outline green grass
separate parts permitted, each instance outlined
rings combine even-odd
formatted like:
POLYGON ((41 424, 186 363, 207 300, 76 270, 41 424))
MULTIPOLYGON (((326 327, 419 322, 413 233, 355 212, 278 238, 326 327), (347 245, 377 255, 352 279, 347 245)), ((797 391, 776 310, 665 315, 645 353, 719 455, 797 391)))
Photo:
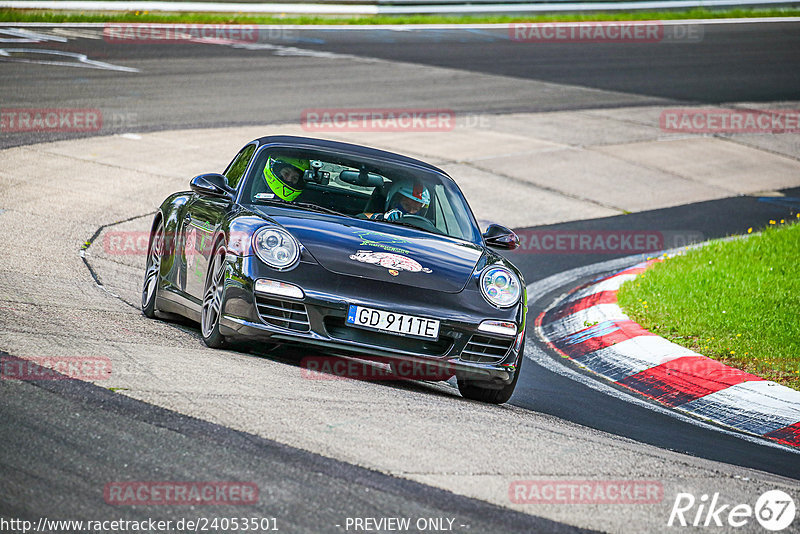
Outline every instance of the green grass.
POLYGON ((620 305, 631 318, 650 331, 704 355, 751 373, 800 390, 800 275, 798 271, 800 255, 800 220, 791 222, 773 221, 763 232, 741 239, 718 241, 655 265, 636 279, 623 285, 618 295, 620 305))
POLYGON ((663 20, 709 18, 776 17, 800 17, 800 8, 774 8, 769 9, 752 9, 716 10, 698 9, 669 11, 544 14, 540 15, 479 15, 471 16, 413 15, 316 16, 270 15, 213 13, 79 12, 40 10, 0 9, 0 22, 130 22, 175 23, 238 24, 357 24, 465 24, 527 22, 645 20, 663 20))

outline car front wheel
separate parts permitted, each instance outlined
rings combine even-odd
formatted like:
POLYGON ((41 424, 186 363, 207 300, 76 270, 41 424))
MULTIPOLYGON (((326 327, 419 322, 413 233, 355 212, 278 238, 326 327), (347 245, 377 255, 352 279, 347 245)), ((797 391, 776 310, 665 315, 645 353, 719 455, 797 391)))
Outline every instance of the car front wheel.
POLYGON ((459 378, 458 381, 458 389, 463 397, 472 400, 494 404, 501 404, 507 402, 511 397, 514 391, 521 372, 522 362, 524 358, 523 354, 520 354, 519 359, 519 365, 518 365, 511 383, 499 389, 492 389, 482 386, 480 382, 471 381, 459 378))

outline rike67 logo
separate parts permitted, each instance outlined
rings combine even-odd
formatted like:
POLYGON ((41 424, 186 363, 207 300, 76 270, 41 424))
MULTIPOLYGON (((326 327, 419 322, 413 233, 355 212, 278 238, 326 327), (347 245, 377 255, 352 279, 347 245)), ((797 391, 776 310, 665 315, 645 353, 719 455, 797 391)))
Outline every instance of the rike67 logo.
POLYGON ((744 527, 751 524, 753 518, 766 530, 776 532, 785 530, 793 523, 796 513, 796 506, 794 501, 786 492, 779 490, 770 490, 761 495, 756 501, 755 506, 747 504, 740 504, 734 505, 721 503, 719 493, 715 493, 711 496, 704 494, 698 499, 690 493, 678 493, 675 500, 667 525, 671 526, 716 527, 744 527))

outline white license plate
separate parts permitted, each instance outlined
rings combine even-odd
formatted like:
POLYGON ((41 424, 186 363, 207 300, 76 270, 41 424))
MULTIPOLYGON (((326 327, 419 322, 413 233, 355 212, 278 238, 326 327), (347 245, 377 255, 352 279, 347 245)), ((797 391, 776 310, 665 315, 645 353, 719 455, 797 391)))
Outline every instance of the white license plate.
POLYGON ((350 305, 346 321, 348 325, 400 335, 436 339, 438 338, 440 322, 434 319, 430 319, 358 306, 350 305))

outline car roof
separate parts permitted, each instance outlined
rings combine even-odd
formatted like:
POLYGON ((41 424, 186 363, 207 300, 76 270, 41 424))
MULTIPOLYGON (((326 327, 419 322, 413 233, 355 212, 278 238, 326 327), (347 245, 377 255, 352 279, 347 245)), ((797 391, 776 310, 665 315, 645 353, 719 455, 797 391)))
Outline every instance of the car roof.
POLYGON ((300 148, 328 149, 354 156, 361 156, 381 159, 395 163, 418 166, 441 174, 448 178, 453 179, 446 172, 428 163, 409 157, 386 151, 353 144, 329 140, 296 136, 265 136, 256 140, 260 146, 267 145, 275 145, 300 148))

